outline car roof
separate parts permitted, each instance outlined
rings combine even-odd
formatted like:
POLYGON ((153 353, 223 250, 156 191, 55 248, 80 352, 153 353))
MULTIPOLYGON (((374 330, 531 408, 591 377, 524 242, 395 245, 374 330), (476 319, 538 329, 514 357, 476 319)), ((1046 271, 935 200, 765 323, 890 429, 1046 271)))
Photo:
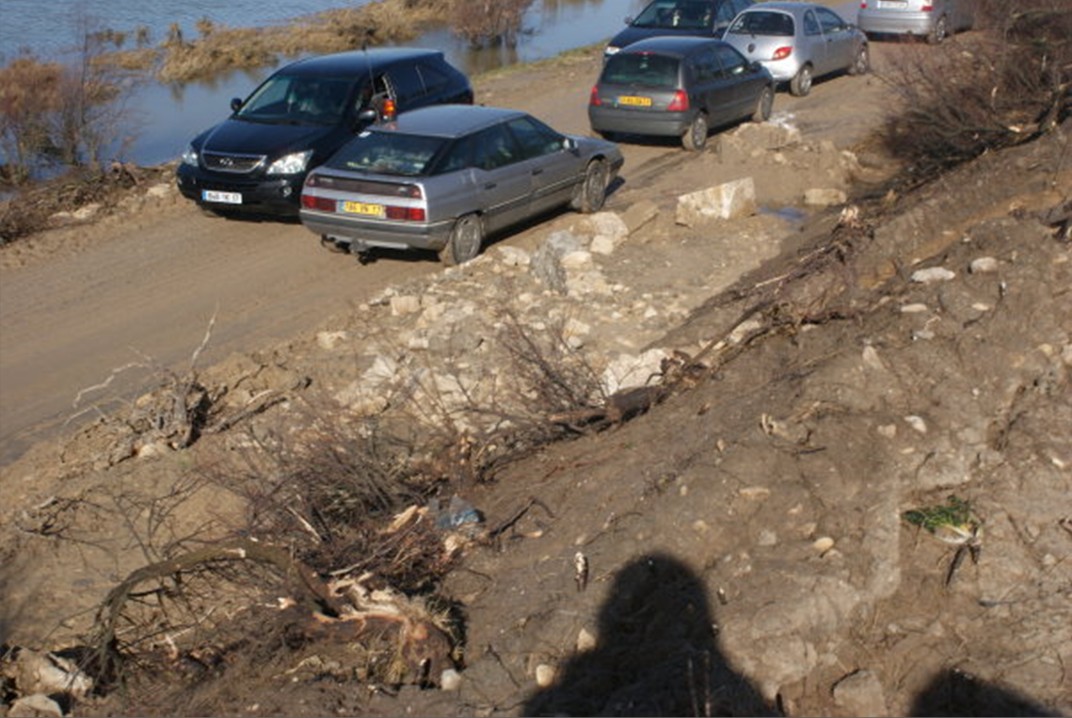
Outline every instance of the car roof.
POLYGON ((701 46, 706 46, 726 44, 724 41, 709 37, 689 36, 654 36, 637 41, 626 46, 619 52, 632 54, 650 52, 662 54, 682 56, 701 46))
POLYGON ((374 125, 367 129, 378 131, 395 132, 450 138, 462 136, 509 119, 526 116, 526 113, 519 110, 479 105, 445 104, 424 107, 399 114, 395 120, 381 125, 374 125))
POLYGON ((302 75, 351 74, 357 72, 367 72, 403 60, 412 60, 420 58, 429 58, 444 55, 441 51, 422 48, 385 47, 362 50, 354 50, 305 58, 289 64, 280 70, 281 73, 302 75))
POLYGON ((803 2, 799 0, 767 0, 750 6, 742 11, 742 14, 768 10, 780 11, 796 15, 801 15, 805 10, 819 7, 818 3, 808 2, 803 2))

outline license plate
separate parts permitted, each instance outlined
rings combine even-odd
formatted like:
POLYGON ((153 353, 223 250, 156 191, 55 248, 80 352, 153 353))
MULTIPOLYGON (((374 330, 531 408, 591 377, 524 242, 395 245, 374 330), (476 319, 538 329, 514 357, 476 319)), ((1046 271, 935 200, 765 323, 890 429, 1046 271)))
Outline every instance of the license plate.
POLYGON ((378 204, 373 204, 349 201, 340 201, 338 210, 343 213, 356 214, 366 216, 379 217, 381 218, 385 216, 385 209, 384 205, 378 204))
POLYGON ((878 9, 896 9, 905 8, 907 4, 906 0, 878 0, 877 5, 878 9))
POLYGON ((203 190, 202 195, 203 201, 208 202, 231 204, 242 204, 242 197, 241 193, 216 191, 210 190, 203 190))
POLYGON ((652 99, 649 97, 635 96, 618 96, 618 104, 624 106, 647 107, 652 106, 652 99))

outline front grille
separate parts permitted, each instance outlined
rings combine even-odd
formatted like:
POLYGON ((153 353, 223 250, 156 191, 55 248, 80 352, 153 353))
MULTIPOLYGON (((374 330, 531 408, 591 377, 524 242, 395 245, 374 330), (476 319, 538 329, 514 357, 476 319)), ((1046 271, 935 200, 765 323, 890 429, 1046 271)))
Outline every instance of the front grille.
POLYGON ((253 155, 207 152, 202 152, 202 163, 208 169, 221 172, 240 173, 249 173, 263 166, 266 159, 265 155, 253 155))

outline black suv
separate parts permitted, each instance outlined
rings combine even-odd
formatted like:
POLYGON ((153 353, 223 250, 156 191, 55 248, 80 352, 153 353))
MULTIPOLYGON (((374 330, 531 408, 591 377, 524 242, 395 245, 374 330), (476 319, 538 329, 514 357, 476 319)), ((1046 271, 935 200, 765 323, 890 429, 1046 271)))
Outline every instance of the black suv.
POLYGON ((473 92, 468 78, 435 50, 399 48, 376 48, 301 59, 273 73, 245 100, 231 100, 232 116, 194 138, 175 173, 180 192, 203 208, 222 215, 245 213, 297 217, 302 186, 307 172, 324 161, 365 126, 399 112, 433 104, 452 103, 472 104, 473 92))
POLYGON ((654 36, 681 35, 721 38, 729 24, 739 12, 754 4, 755 0, 652 0, 635 19, 628 16, 625 20, 627 27, 612 38, 605 50, 605 56, 613 55, 631 43, 654 36))

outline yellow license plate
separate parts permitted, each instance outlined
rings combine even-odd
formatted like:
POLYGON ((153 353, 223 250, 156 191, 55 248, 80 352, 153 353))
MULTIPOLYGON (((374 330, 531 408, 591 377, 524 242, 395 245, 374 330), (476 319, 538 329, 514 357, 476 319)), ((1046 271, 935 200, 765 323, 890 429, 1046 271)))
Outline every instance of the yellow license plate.
POLYGON ((346 213, 377 217, 385 217, 385 207, 380 204, 373 204, 349 201, 341 201, 340 211, 346 213))
POLYGON ((652 99, 649 97, 635 96, 618 96, 618 103, 624 106, 647 107, 652 106, 652 99))

